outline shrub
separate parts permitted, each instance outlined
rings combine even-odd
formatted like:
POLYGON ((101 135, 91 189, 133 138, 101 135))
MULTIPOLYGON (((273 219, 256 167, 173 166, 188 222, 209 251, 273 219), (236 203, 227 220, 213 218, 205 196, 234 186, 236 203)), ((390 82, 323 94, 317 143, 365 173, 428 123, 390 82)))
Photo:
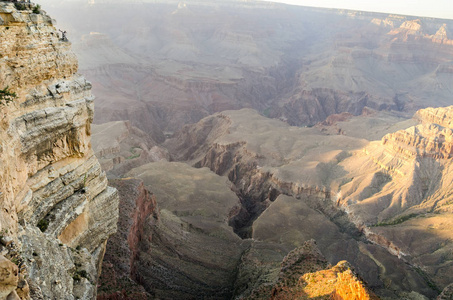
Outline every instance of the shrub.
POLYGON ((15 8, 18 10, 26 10, 26 8, 25 4, 20 3, 16 2, 13 4, 15 4, 15 8))
POLYGON ((11 91, 9 88, 9 86, 8 86, 1 90, 0 91, 0 105, 6 105, 12 101, 17 98, 17 97, 16 93, 11 91))
POLYGON ((32 12, 35 14, 40 14, 41 10, 41 6, 39 4, 35 6, 34 5, 32 12))
POLYGON ((49 225, 49 221, 46 219, 42 219, 38 222, 37 227, 43 232, 45 232, 49 225))

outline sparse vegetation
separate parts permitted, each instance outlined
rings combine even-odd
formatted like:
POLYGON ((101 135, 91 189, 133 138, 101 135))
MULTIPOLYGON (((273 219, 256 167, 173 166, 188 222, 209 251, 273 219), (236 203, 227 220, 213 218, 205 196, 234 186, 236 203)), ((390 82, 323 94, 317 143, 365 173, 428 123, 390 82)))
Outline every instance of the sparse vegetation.
POLYGON ((72 278, 73 278, 73 280, 78 282, 81 281, 82 278, 86 278, 87 280, 91 282, 89 276, 88 272, 85 270, 76 270, 72 278))
POLYGON ((416 266, 414 269, 426 282, 429 287, 439 293, 442 291, 434 282, 421 268, 416 266))
POLYGON ((6 86, 4 89, 0 90, 0 105, 6 105, 13 101, 13 100, 17 98, 17 94, 9 89, 9 86, 6 86))
POLYGON ((32 12, 35 14, 40 14, 41 12, 41 7, 38 3, 38 5, 34 6, 32 12))
POLYGON ((13 257, 12 259, 11 257, 11 262, 12 262, 17 265, 19 265, 20 261, 19 258, 15 257, 13 257))
POLYGON ((381 222, 371 226, 372 227, 384 226, 397 225, 402 223, 408 220, 418 216, 418 214, 413 213, 411 214, 400 216, 390 221, 386 222, 381 222))
POLYGON ((44 218, 45 219, 42 219, 38 222, 37 227, 43 232, 45 232, 47 229, 49 225, 49 221, 48 220, 44 218))
POLYGON ((14 3, 16 9, 19 10, 25 10, 27 9, 25 4, 17 2, 14 3))
POLYGON ((134 159, 139 157, 140 155, 140 151, 135 150, 137 149, 141 150, 141 148, 133 147, 131 147, 130 151, 132 154, 131 156, 127 157, 128 161, 130 159, 134 159))

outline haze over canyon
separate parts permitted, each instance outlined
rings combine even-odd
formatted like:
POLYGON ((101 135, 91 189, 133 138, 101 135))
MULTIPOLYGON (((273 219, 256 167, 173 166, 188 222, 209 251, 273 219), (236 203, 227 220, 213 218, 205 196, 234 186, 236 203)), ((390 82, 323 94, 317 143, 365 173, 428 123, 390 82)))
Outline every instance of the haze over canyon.
POLYGON ((3 174, 1 224, 17 247, 4 256, 11 261, 16 250, 28 272, 29 295, 10 283, 8 291, 23 299, 267 299, 449 299, 453 296, 453 168, 453 20, 343 10, 312 8, 257 1, 175 1, 43 0, 41 5, 57 23, 43 11, 37 12, 32 4, 21 12, 12 3, 0 3, 1 31, 0 60, 0 89, 15 91, 15 101, 1 105, 2 123, 0 161, 3 174), (59 30, 66 31, 69 42, 63 39, 59 30))

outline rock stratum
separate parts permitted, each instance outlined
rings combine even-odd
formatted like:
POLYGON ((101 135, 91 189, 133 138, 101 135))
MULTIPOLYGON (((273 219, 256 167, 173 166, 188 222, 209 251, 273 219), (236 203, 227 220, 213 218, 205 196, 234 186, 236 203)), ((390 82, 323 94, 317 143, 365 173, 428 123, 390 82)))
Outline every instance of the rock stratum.
POLYGON ((111 180, 111 184, 117 188, 121 197, 119 231, 108 241, 98 299, 272 299, 280 299, 321 297, 325 299, 338 295, 352 299, 377 299, 369 289, 345 261, 332 268, 319 251, 314 241, 302 243, 297 249, 290 252, 293 246, 270 242, 240 239, 228 224, 228 220, 239 211, 240 204, 227 179, 211 172, 206 168, 198 169, 184 163, 160 161, 141 166, 130 171, 127 178, 111 180))
POLYGON ((2 278, 1 287, 2 298, 20 299, 93 299, 96 295, 96 287, 107 238, 116 231, 118 214, 118 198, 116 190, 108 186, 106 176, 94 154, 90 142, 94 105, 90 82, 77 73, 78 62, 69 42, 62 39, 51 18, 32 4, 25 4, 24 10, 17 10, 13 3, 1 2, 0 7, 0 88, 11 93, 10 102, 2 97, 0 105, 0 198, 0 221, 4 247, 2 251, 2 266, 11 265, 13 277, 2 278))

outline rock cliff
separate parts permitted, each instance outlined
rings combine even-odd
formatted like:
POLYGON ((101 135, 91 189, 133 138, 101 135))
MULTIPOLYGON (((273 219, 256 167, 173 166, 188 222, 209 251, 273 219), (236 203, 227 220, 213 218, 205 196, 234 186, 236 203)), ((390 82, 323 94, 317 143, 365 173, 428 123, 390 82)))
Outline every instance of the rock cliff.
POLYGON ((17 256, 16 261, 19 266, 20 276, 26 275, 31 299, 92 299, 96 294, 96 287, 100 264, 103 256, 107 239, 116 229, 118 199, 116 190, 107 186, 107 179, 91 148, 90 140, 94 106, 90 83, 82 76, 77 74, 78 64, 69 42, 60 36, 51 18, 32 4, 26 4, 23 10, 17 10, 13 3, 1 2, 0 7, 0 88, 9 93, 11 102, 2 97, 0 105, 0 198, 0 221, 2 235, 11 237, 17 256))
POLYGON ((390 251, 415 267, 422 273, 432 278, 432 284, 439 291, 453 281, 448 275, 453 265, 451 254, 452 245, 451 240, 452 236, 448 229, 452 215, 452 177, 451 136, 452 132, 451 119, 453 106, 442 108, 429 108, 418 111, 415 116, 419 124, 384 136, 381 140, 372 142, 363 149, 340 163, 348 175, 340 180, 335 191, 338 203, 356 224, 370 226, 364 231, 370 240, 385 247, 390 251))
POLYGON ((158 146, 156 142, 151 139, 146 133, 131 125, 129 121, 118 121, 106 123, 99 125, 92 124, 93 144, 93 149, 102 166, 102 169, 110 175, 117 176, 122 176, 133 168, 140 166, 149 162, 162 160, 164 159, 169 160, 168 151, 158 146))
POLYGON ((245 246, 239 238, 228 225, 228 218, 235 210, 239 202, 236 196, 230 189, 226 179, 213 173, 206 168, 197 170, 186 164, 161 161, 141 166, 132 170, 127 175, 142 179, 147 188, 154 193, 159 209, 159 218, 153 218, 151 214, 136 230, 141 230, 141 238, 133 240, 132 248, 137 250, 133 262, 133 279, 143 285, 155 299, 190 299, 194 298, 217 299, 231 299, 237 266, 245 246))

